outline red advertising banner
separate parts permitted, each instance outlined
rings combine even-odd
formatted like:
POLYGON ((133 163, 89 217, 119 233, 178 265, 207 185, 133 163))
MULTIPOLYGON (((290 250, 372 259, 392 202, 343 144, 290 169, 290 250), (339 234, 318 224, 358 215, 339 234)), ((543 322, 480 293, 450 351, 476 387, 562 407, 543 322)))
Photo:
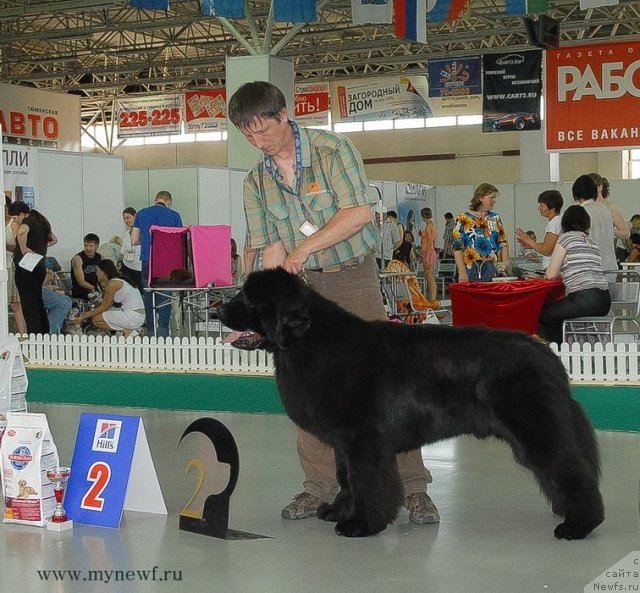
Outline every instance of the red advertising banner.
POLYGON ((305 83, 295 85, 295 119, 302 125, 328 125, 329 103, 329 83, 305 83))
POLYGON ((184 110, 184 120, 186 124, 186 133, 216 131, 226 129, 226 89, 219 89, 217 90, 210 90, 190 91, 185 93, 184 110))
POLYGON ((640 146, 640 41, 573 47, 566 47, 545 51, 545 87, 546 147, 548 151, 560 151, 620 149, 640 146))

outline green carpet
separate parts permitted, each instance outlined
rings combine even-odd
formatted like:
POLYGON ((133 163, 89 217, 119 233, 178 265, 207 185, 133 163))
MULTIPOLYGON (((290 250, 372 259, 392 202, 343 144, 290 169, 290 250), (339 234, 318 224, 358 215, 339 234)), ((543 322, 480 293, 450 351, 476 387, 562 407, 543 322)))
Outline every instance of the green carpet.
MULTIPOLYGON (((254 376, 89 371, 28 369, 29 385, 27 399, 32 402, 51 403, 84 404, 96 406, 146 407, 164 409, 204 410, 232 412, 284 414, 273 377, 254 376)), ((582 403, 595 427, 602 430, 640 431, 640 387, 620 386, 580 386, 573 386, 574 397, 582 403)))

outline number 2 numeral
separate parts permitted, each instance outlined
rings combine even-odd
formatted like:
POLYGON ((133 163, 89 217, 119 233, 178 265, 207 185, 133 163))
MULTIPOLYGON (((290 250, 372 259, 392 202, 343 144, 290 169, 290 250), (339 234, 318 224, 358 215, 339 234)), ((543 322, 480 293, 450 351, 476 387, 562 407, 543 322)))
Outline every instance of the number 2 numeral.
POLYGON ((111 473, 111 469, 109 465, 103 462, 97 462, 89 467, 86 479, 92 483, 89 489, 83 497, 80 506, 84 509, 99 511, 103 511, 104 499, 101 495, 110 481, 111 473))

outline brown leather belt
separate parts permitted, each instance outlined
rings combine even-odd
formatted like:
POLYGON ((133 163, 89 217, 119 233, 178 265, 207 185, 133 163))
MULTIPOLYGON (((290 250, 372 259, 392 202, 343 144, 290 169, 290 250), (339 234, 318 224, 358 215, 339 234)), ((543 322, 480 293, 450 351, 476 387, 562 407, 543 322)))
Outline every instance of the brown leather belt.
POLYGON ((312 268, 306 270, 310 272, 323 273, 331 273, 355 269, 364 262, 366 256, 360 256, 337 264, 320 268, 312 268))

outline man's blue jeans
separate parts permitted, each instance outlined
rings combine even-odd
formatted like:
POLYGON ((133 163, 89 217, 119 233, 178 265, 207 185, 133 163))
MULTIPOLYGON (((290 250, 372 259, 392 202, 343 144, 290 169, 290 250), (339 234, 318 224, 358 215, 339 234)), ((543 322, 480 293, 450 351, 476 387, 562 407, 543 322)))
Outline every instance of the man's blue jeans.
POLYGON ((46 287, 42 287, 42 296, 50 327, 49 334, 59 334, 62 328, 66 318, 72 306, 72 299, 66 295, 58 293, 46 287))
POLYGON ((153 301, 152 292, 143 289, 148 288, 149 270, 149 262, 142 262, 141 283, 143 290, 143 298, 145 310, 146 328, 146 332, 148 336, 164 337, 169 337, 169 328, 172 310, 172 306, 171 299, 162 295, 156 293, 155 299, 158 321, 154 332, 154 318, 153 301))

